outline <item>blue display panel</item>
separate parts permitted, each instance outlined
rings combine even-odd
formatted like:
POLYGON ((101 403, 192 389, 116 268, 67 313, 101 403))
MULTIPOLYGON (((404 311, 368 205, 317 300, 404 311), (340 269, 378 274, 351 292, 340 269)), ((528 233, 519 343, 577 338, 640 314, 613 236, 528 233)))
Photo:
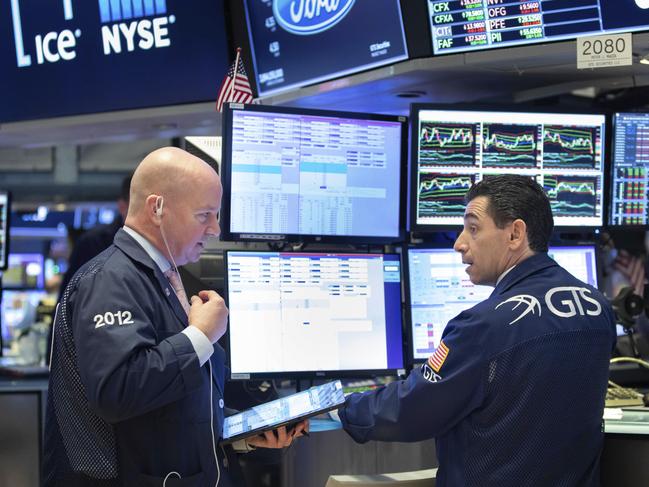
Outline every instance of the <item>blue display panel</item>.
POLYGON ((401 322, 401 288, 399 256, 390 254, 243 252, 227 251, 227 293, 229 312, 229 353, 232 378, 245 379, 252 377, 321 376, 358 375, 392 373, 404 367, 401 322))
MULTIPOLYGON (((447 323, 463 311, 469 309, 489 297, 494 288, 489 286, 473 285, 465 271, 466 265, 462 263, 461 254, 452 249, 410 248, 408 252, 408 290, 410 314, 410 331, 411 359, 415 361, 425 360, 434 352, 440 341, 447 323)), ((579 279, 597 288, 597 273, 595 247, 591 245, 571 247, 550 247, 548 254, 562 267, 579 279)))
POLYGON ((492 175, 505 173, 531 176, 545 188, 551 203, 555 227, 595 227, 603 225, 603 167, 605 115, 429 109, 420 105, 413 105, 411 227, 418 231, 432 230, 440 226, 458 226, 463 224, 464 196, 472 184, 492 175))
POLYGON ((647 201, 649 197, 649 113, 616 113, 614 117, 613 150, 613 161, 611 169, 611 190, 610 225, 639 226, 649 226, 649 206, 647 201))
POLYGON ((225 191, 222 224, 226 238, 242 239, 253 238, 321 238, 336 237, 344 239, 351 237, 397 240, 401 233, 401 208, 402 162, 405 158, 406 118, 400 117, 272 107, 247 106, 226 108, 224 119, 222 171, 225 191))
POLYGON ((434 53, 441 54, 570 39, 581 36, 608 33, 648 30, 649 22, 649 4, 644 0, 444 0, 428 0, 429 19, 434 53))
POLYGON ((5 122, 215 100, 217 87, 228 67, 228 54, 223 0, 59 0, 13 0, 0 3, 0 89, 4 96, 0 108, 0 122, 5 122))
POLYGON ((399 61, 407 58, 407 51, 399 0, 385 0, 359 1, 351 0, 329 1, 295 0, 245 0, 250 42, 259 97, 264 96, 399 61))

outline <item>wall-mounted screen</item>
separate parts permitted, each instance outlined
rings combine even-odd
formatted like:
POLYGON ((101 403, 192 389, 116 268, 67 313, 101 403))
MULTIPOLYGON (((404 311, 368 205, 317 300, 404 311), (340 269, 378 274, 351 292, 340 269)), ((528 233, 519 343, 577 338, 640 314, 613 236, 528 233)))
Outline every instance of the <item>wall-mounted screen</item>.
POLYGON ((249 36, 258 95, 265 96, 400 61, 408 57, 399 0, 379 0, 365 1, 345 0, 330 2, 299 0, 245 0, 249 36))
POLYGON ((229 311, 229 358, 232 378, 245 379, 253 377, 295 377, 384 375, 394 373, 403 368, 403 347, 402 342, 400 260, 397 254, 291 253, 279 252, 247 252, 227 251, 227 295, 229 311))
POLYGON ((537 0, 533 1, 485 0, 428 0, 429 22, 431 29, 434 54, 442 54, 571 39, 581 36, 608 33, 649 30, 649 11, 645 0, 537 0))
POLYGON ((222 219, 223 239, 246 240, 254 239, 279 240, 328 239, 347 242, 351 237, 365 241, 392 241, 400 239, 402 224, 402 187, 406 155, 407 126, 405 117, 252 105, 233 105, 225 108, 223 126, 223 154, 221 166, 224 189, 222 219))
POLYGON ((412 105, 411 224, 411 229, 418 231, 436 230, 440 227, 459 226, 463 224, 464 196, 472 184, 492 175, 507 173, 525 175, 535 179, 546 191, 551 203, 555 227, 597 227, 603 224, 603 164, 605 115, 464 110, 431 109, 423 105, 412 105))
MULTIPOLYGON (((410 322, 409 331, 410 359, 415 362, 427 359, 438 346, 447 323, 463 311, 469 309, 489 297, 494 287, 473 285, 465 271, 466 265, 462 263, 461 254, 449 248, 436 248, 414 247, 408 249, 406 300, 409 311, 408 315, 410 322)), ((591 245, 573 246, 550 247, 548 255, 574 276, 588 284, 597 287, 597 272, 595 246, 591 245)))
POLYGON ((611 177, 610 215, 609 224, 616 226, 625 226, 646 227, 649 223, 649 113, 616 113, 614 119, 611 177))
POLYGON ((209 101, 216 99, 216 90, 228 67, 228 51, 223 0, 50 0, 13 0, 0 2, 0 91, 4 95, 0 107, 0 122, 5 122, 209 101))

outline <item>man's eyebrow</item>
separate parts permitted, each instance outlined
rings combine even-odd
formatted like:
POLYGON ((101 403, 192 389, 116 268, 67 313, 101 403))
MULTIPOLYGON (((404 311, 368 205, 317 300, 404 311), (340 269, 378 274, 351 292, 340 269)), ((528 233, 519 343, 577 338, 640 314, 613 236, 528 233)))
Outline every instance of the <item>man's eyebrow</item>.
POLYGON ((478 215, 472 212, 469 212, 464 214, 464 220, 472 219, 476 220, 480 220, 479 219, 478 215))

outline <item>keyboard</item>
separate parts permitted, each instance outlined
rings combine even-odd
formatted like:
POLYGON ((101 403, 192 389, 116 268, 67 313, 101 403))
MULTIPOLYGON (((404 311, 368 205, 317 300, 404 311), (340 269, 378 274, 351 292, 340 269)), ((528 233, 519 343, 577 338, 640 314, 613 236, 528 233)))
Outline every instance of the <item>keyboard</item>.
POLYGON ((607 390, 605 402, 605 407, 610 408, 633 406, 643 406, 643 395, 634 389, 623 387, 609 387, 607 390))

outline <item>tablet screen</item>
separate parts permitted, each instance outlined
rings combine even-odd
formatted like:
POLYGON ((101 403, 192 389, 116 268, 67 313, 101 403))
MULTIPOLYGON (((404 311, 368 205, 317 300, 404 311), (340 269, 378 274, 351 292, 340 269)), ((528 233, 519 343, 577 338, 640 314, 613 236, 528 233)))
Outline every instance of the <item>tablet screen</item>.
POLYGON ((268 402, 225 418, 222 437, 226 443, 238 440, 249 436, 253 436, 267 430, 274 429, 285 424, 298 421, 342 406, 345 400, 340 380, 331 382, 282 398, 268 402))

